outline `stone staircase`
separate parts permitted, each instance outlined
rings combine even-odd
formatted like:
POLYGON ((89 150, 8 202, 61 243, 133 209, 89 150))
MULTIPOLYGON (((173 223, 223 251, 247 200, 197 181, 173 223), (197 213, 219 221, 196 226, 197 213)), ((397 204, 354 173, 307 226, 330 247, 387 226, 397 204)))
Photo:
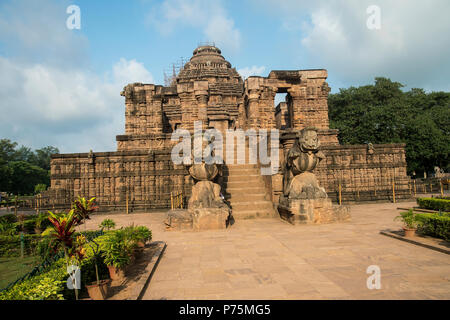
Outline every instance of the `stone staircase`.
POLYGON ((277 216, 269 196, 266 191, 264 182, 257 165, 245 164, 235 164, 233 165, 226 165, 223 171, 223 177, 225 194, 225 199, 230 202, 232 209, 232 213, 235 220, 257 218, 263 217, 267 218, 277 216))

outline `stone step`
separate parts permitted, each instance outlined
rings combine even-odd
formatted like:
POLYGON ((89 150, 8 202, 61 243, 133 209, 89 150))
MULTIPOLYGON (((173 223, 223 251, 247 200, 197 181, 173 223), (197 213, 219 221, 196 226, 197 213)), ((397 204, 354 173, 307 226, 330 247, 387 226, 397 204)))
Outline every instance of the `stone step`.
POLYGON ((255 172, 260 172, 259 168, 255 166, 251 165, 234 165, 236 166, 231 166, 225 167, 223 171, 228 172, 239 173, 243 171, 246 171, 251 170, 255 172))
POLYGON ((257 181, 261 181, 261 176, 259 175, 253 174, 249 174, 247 175, 224 175, 223 177, 225 182, 229 183, 230 182, 245 182, 252 183, 257 181))
POLYGON ((234 189, 242 189, 242 192, 245 192, 247 189, 252 188, 265 188, 265 185, 263 181, 259 179, 251 181, 251 184, 249 184, 249 180, 247 179, 237 180, 236 179, 229 181, 225 181, 225 190, 234 189))
POLYGON ((224 169, 236 170, 243 169, 249 169, 253 168, 254 169, 258 169, 258 165, 254 164, 229 164, 224 167, 224 169))
POLYGON ((239 171, 223 171, 223 175, 224 177, 233 176, 247 176, 251 175, 256 176, 260 176, 259 172, 254 170, 255 169, 239 169, 239 171))
POLYGON ((231 202, 232 208, 232 210, 241 211, 264 210, 273 210, 273 206, 271 201, 261 200, 259 201, 235 201, 231 202))
POLYGON ((249 194, 247 193, 238 193, 234 194, 229 194, 225 196, 226 199, 231 201, 232 205, 237 203, 240 201, 262 201, 266 200, 266 194, 264 193, 249 194))
POLYGON ((248 186, 248 183, 245 187, 245 185, 241 187, 228 187, 226 188, 226 192, 230 194, 265 194, 265 188, 263 184, 256 186, 254 185, 248 186))
POLYGON ((277 213, 272 209, 268 210, 262 209, 257 209, 253 210, 233 210, 232 215, 235 220, 251 219, 258 218, 273 218, 277 216, 277 213))

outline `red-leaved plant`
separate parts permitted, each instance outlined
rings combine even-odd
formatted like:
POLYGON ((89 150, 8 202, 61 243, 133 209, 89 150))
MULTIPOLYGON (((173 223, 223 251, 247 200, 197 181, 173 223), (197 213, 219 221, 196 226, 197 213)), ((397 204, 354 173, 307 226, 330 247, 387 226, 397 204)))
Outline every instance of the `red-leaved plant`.
POLYGON ((84 220, 86 220, 90 219, 89 215, 98 209, 98 207, 95 202, 96 198, 94 197, 89 200, 83 197, 78 197, 78 199, 74 201, 73 208, 78 219, 78 221, 77 225, 82 224, 84 220))
POLYGON ((55 232, 51 234, 56 238, 56 239, 63 247, 66 254, 68 254, 68 250, 72 248, 73 244, 73 235, 75 231, 75 226, 79 223, 79 219, 75 214, 75 210, 71 210, 66 214, 62 213, 60 214, 56 214, 48 210, 49 216, 48 218, 52 225, 55 232))

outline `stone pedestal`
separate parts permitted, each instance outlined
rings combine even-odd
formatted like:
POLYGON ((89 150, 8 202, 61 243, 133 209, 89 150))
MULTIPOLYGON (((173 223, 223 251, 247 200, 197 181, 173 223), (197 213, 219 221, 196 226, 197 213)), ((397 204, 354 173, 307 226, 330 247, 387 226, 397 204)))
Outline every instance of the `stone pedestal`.
POLYGON ((349 208, 345 206, 334 206, 329 198, 323 198, 319 199, 305 199, 291 200, 289 206, 281 204, 277 207, 281 218, 294 225, 301 224, 322 224, 347 221, 350 220, 349 208))
POLYGON ((220 208, 210 208, 184 209, 177 209, 169 211, 164 222, 167 230, 188 231, 195 231, 210 230, 225 229, 229 223, 230 211, 228 207, 224 207, 220 208))

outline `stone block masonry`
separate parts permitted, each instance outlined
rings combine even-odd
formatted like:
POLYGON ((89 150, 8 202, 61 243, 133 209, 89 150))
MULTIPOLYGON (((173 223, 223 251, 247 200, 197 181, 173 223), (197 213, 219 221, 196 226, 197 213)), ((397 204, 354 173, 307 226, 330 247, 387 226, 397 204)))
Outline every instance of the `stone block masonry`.
MULTIPOLYGON (((284 154, 291 146, 296 132, 310 126, 317 128, 322 151, 326 157, 315 171, 320 183, 334 201, 350 201, 393 200, 394 190, 396 199, 409 198, 411 194, 410 181, 407 175, 404 144, 341 146, 338 141, 338 130, 329 128, 327 99, 330 89, 326 81, 328 74, 325 69, 305 70, 272 70, 267 77, 250 77, 244 81, 216 46, 200 46, 194 50, 192 58, 184 65, 171 86, 136 83, 127 85, 121 93, 125 100, 125 133, 116 137, 118 151, 52 155, 51 164, 51 187, 47 194, 53 199, 52 203, 66 205, 77 196, 97 197, 101 208, 123 210, 127 206, 145 209, 170 207, 170 192, 182 192, 185 198, 189 197, 194 182, 185 168, 172 163, 170 153, 175 143, 171 141, 171 134, 178 128, 188 129, 193 135, 194 122, 200 120, 203 124, 203 130, 214 128, 222 132, 228 129, 280 129, 280 161, 284 160, 284 154), (276 93, 286 93, 286 100, 275 109, 274 102, 276 93)), ((267 203, 277 203, 282 187, 282 174, 262 178, 267 203)), ((224 195, 229 195, 225 179, 217 178, 224 195)))

